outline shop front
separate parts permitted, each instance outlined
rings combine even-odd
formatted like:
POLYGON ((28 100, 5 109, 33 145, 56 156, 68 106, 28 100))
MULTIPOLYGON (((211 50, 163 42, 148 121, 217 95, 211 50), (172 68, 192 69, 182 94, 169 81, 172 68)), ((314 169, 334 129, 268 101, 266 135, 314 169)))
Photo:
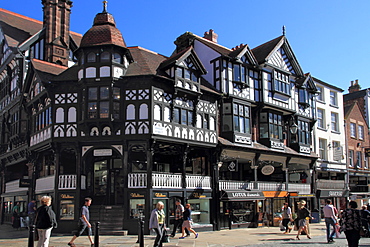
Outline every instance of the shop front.
POLYGON ((258 227, 258 217, 262 203, 266 199, 261 191, 230 190, 221 190, 220 213, 220 224, 221 228, 226 228, 253 227, 258 227))
POLYGON ((194 191, 189 191, 186 193, 187 197, 187 201, 191 206, 191 208, 192 212, 191 217, 193 221, 193 228, 204 228, 204 230, 210 230, 212 229, 212 225, 210 221, 211 201, 212 197, 211 196, 211 191, 197 190, 192 190, 194 191))
POLYGON ((317 196, 319 199, 321 218, 323 218, 324 217, 322 209, 326 204, 326 200, 329 199, 331 200, 334 206, 335 207, 339 210, 344 210, 346 207, 347 199, 350 195, 348 190, 328 190, 323 189, 321 190, 317 190, 317 196))
POLYGON ((263 194, 266 199, 264 205, 263 209, 264 215, 264 222, 270 226, 279 226, 279 224, 282 218, 282 208, 284 203, 287 202, 288 192, 286 191, 263 191, 263 194))

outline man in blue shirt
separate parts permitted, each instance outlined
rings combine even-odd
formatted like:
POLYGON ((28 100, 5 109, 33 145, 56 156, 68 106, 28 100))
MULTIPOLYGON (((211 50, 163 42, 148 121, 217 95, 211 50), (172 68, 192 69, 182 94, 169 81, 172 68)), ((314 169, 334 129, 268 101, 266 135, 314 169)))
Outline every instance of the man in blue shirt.
POLYGON ((92 247, 94 246, 94 244, 92 236, 92 231, 90 221, 89 209, 88 208, 91 204, 92 203, 92 199, 90 198, 85 198, 85 202, 84 205, 81 210, 81 216, 79 220, 79 228, 77 233, 76 233, 68 244, 70 246, 75 246, 74 241, 77 237, 78 237, 86 230, 87 230, 87 234, 90 241, 92 247))

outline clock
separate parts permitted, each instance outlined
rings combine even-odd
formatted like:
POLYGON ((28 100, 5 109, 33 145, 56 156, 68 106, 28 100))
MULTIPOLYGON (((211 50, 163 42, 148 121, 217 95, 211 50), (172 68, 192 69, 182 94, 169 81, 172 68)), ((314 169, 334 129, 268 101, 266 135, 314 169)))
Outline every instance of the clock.
POLYGON ((119 77, 123 76, 123 69, 119 67, 115 67, 114 65, 113 72, 113 77, 119 78, 119 77))

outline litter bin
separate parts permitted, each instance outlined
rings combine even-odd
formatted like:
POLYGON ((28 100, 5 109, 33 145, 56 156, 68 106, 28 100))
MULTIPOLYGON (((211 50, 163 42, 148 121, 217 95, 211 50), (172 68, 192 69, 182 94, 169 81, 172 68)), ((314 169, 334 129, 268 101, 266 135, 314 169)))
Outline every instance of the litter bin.
POLYGON ((312 212, 311 214, 313 218, 311 219, 311 223, 320 223, 320 213, 318 212, 312 212))

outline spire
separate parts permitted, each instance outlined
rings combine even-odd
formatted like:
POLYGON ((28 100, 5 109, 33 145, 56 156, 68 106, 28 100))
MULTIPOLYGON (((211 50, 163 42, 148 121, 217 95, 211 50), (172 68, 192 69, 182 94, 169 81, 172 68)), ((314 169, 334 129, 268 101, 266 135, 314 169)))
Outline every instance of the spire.
POLYGON ((107 13, 107 5, 108 1, 104 0, 103 3, 103 12, 101 13, 107 13))
POLYGON ((286 28, 284 24, 282 28, 283 34, 284 37, 286 34, 286 28))

